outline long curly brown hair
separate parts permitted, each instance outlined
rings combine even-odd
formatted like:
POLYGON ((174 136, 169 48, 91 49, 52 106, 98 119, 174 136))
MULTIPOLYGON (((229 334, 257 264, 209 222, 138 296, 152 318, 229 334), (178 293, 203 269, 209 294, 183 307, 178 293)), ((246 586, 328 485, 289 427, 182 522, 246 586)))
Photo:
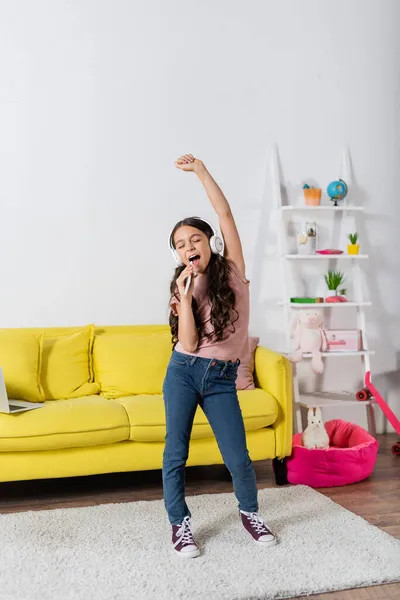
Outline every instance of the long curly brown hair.
MULTIPOLYGON (((230 327, 231 331, 235 331, 234 323, 238 320, 238 314, 235 308, 236 299, 235 294, 229 283, 229 276, 232 268, 226 258, 218 254, 212 254, 207 268, 208 278, 208 295, 211 307, 210 321, 213 329, 210 333, 205 333, 204 324, 199 319, 197 301, 192 296, 192 308, 199 339, 205 337, 210 340, 222 341, 226 328, 230 327)), ((195 217, 190 217, 179 221, 175 226, 171 234, 172 243, 175 248, 174 238, 175 232, 182 226, 190 226, 198 229, 207 235, 208 239, 212 238, 213 232, 210 226, 202 220, 195 217)), ((174 349, 178 341, 178 327, 179 317, 170 310, 169 322, 172 338, 172 344, 174 349)), ((170 285, 170 301, 174 296, 179 298, 176 281, 187 265, 177 267, 170 285)))

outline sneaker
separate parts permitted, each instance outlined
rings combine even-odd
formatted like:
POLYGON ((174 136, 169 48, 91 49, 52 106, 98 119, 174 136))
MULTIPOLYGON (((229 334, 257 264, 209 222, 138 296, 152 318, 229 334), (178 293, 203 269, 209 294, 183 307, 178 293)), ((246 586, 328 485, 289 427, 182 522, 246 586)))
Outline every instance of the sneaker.
POLYGON ((243 525, 247 532, 251 535, 255 542, 261 545, 266 546, 273 546, 276 542, 276 537, 263 521, 260 517, 256 512, 248 513, 249 512, 240 511, 240 515, 242 520, 243 525))
POLYGON ((175 552, 178 553, 181 557, 188 558, 194 558, 200 555, 200 551, 195 542, 191 528, 190 517, 186 516, 180 525, 172 525, 172 541, 175 552))

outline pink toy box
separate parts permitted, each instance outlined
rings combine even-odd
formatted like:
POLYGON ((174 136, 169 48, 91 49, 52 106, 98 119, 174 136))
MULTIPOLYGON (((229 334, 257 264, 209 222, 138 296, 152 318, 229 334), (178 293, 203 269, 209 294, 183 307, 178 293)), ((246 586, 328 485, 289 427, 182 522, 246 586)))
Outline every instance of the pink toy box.
POLYGON ((324 330, 327 343, 327 351, 337 352, 346 351, 358 351, 362 349, 361 336, 361 330, 338 330, 324 330))

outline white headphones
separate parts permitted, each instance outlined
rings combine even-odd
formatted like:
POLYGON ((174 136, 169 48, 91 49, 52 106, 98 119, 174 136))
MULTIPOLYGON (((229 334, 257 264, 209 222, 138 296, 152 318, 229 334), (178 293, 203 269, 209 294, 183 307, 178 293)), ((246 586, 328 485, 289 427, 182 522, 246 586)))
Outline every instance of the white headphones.
MULTIPOLYGON (((209 240, 210 248, 213 254, 218 254, 223 255, 224 249, 224 242, 222 236, 220 237, 214 227, 207 221, 201 217, 192 217, 201 221, 202 221, 208 225, 212 229, 213 234, 209 240)), ((179 254, 173 245, 172 234, 173 229, 169 236, 169 248, 178 266, 183 266, 184 263, 180 260, 179 254)))

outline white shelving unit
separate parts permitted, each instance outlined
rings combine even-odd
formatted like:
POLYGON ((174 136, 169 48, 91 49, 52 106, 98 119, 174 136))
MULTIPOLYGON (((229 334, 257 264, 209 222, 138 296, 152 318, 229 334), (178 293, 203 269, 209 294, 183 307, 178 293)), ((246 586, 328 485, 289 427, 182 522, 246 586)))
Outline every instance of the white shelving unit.
MULTIPOLYGON (((321 352, 323 357, 335 357, 339 358, 349 356, 370 356, 376 353, 372 350, 362 350, 358 351, 333 351, 321 352)), ((312 353, 304 353, 302 357, 310 358, 312 357, 312 353)))
MULTIPOLYGON (((325 302, 321 303, 297 303, 299 304, 285 302, 287 303, 282 302, 278 302, 278 306, 289 306, 294 309, 297 308, 317 308, 315 307, 332 308, 333 303, 329 303, 325 302)), ((335 309, 342 308, 351 308, 364 306, 365 307, 369 307, 372 305, 371 302, 366 301, 360 302, 351 302, 347 302, 335 303, 335 309)))
POLYGON ((350 260, 363 260, 368 259, 368 255, 358 254, 359 255, 338 254, 322 255, 318 254, 314 255, 292 254, 287 254, 283 257, 289 260, 350 260))
POLYGON ((339 212, 343 211, 348 212, 362 211, 363 207, 358 206, 344 205, 346 206, 341 205, 337 207, 331 206, 324 206, 324 205, 316 207, 310 206, 296 206, 284 205, 280 207, 284 211, 302 211, 306 212, 315 211, 322 211, 339 212))
MULTIPOLYGON (((330 407, 339 408, 344 404, 348 406, 359 406, 360 402, 355 398, 354 394, 346 393, 344 392, 338 393, 317 392, 312 394, 303 394, 302 399, 308 407, 317 406, 324 408, 330 407)), ((372 399, 370 399, 362 402, 366 405, 370 405, 376 402, 372 399)))
MULTIPOLYGON (((277 229, 281 279, 282 299, 278 304, 284 309, 286 328, 286 354, 290 354, 292 345, 290 332, 292 319, 296 311, 308 308, 339 310, 352 307, 357 313, 357 328, 361 330, 363 350, 356 352, 323 352, 322 356, 327 360, 335 358, 345 360, 349 357, 359 357, 364 373, 370 370, 370 356, 375 353, 369 349, 366 328, 366 321, 365 308, 371 306, 371 302, 364 300, 361 277, 360 262, 368 260, 368 256, 364 254, 354 255, 343 254, 315 255, 292 254, 288 252, 288 241, 286 215, 296 213, 313 213, 313 219, 318 214, 334 213, 339 219, 347 213, 355 213, 354 217, 364 209, 360 206, 354 206, 347 204, 347 196, 339 207, 323 206, 316 207, 283 205, 277 152, 274 148, 271 159, 271 180, 278 217, 277 229), (299 263, 297 268, 301 268, 301 262, 309 260, 316 263, 316 269, 320 260, 323 267, 328 260, 331 269, 336 267, 336 261, 346 260, 350 262, 355 295, 357 300, 352 302, 300 304, 290 303, 289 284, 289 265, 295 261, 299 263)), ((295 424, 298 432, 302 431, 301 407, 307 408, 319 406, 322 410, 327 407, 344 408, 362 404, 355 398, 355 392, 320 392, 300 394, 298 377, 296 365, 293 363, 293 387, 295 411, 295 424)), ((374 408, 375 400, 371 399, 362 403, 367 412, 368 428, 372 435, 376 436, 374 408)), ((304 353, 303 359, 311 358, 312 354, 304 353)))

